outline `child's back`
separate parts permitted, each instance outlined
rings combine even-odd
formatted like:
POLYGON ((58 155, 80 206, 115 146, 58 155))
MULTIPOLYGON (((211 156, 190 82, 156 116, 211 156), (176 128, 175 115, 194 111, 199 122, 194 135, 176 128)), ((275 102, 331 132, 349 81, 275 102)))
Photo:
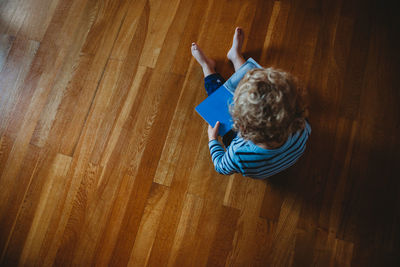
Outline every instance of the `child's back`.
POLYGON ((234 122, 234 130, 238 131, 238 136, 234 139, 225 152, 221 144, 216 140, 210 140, 209 145, 213 163, 217 172, 224 174, 241 173, 246 176, 260 179, 268 177, 281 171, 294 164, 303 153, 305 149, 307 140, 311 132, 311 128, 305 117, 306 113, 300 92, 291 76, 284 72, 270 68, 266 69, 254 69, 248 72, 239 84, 235 92, 234 101, 231 111, 234 122))
POLYGON ((216 171, 222 174, 242 173, 243 175, 258 179, 263 179, 282 171, 295 163, 303 153, 305 149, 307 140, 311 132, 311 127, 306 121, 306 127, 302 130, 290 135, 288 139, 281 147, 274 149, 266 149, 256 145, 251 141, 242 139, 239 134, 232 142, 229 146, 226 152, 217 140, 213 140, 209 142, 209 146, 212 158, 216 171))

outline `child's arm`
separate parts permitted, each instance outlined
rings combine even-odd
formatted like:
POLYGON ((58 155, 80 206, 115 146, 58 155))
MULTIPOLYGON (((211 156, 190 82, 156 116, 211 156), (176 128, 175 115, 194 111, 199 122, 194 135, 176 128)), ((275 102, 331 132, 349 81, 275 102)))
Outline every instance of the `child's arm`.
POLYGON ((209 142, 209 147, 211 155, 212 160, 216 171, 221 174, 228 175, 235 173, 239 173, 240 169, 236 160, 234 153, 232 144, 229 146, 227 151, 225 152, 222 146, 218 141, 214 139, 209 142))
POLYGON ((208 129, 209 143, 209 147, 213 163, 217 172, 222 174, 227 175, 240 172, 240 169, 238 165, 237 158, 234 152, 234 146, 235 145, 231 144, 226 152, 222 146, 217 139, 218 135, 219 121, 213 129, 210 125, 208 129))

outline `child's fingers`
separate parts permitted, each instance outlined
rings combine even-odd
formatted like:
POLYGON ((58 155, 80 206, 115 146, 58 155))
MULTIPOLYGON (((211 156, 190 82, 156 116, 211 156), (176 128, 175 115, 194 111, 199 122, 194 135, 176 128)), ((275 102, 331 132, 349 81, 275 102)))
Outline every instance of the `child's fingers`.
POLYGON ((215 129, 219 127, 220 123, 218 120, 215 125, 214 126, 214 127, 209 124, 209 129, 215 130, 215 129))

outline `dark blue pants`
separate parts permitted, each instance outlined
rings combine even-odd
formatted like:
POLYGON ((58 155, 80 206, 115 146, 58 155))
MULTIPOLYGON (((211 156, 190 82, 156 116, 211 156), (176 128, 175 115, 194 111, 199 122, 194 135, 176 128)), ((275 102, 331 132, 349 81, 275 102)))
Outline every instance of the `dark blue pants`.
MULTIPOLYGON (((215 73, 209 75, 204 78, 205 86, 206 91, 209 96, 213 93, 220 87, 224 84, 225 80, 219 73, 215 73)), ((225 134, 222 138, 222 140, 226 148, 227 148, 235 137, 236 137, 237 133, 232 130, 231 130, 225 134)), ((214 127, 214 125, 211 126, 214 127)))

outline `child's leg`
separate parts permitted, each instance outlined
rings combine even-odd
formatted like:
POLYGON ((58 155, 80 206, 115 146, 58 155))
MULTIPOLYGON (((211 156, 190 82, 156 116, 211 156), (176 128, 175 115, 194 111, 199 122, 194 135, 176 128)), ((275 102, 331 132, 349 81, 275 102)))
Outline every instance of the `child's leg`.
POLYGON ((203 52, 197 44, 193 42, 191 47, 191 51, 193 56, 201 66, 203 70, 204 76, 205 77, 209 76, 208 75, 216 73, 215 68, 215 62, 211 59, 208 58, 203 52))
POLYGON ((193 56, 202 67, 204 76, 204 80, 205 84, 204 84, 207 94, 210 95, 216 91, 220 86, 222 86, 225 81, 223 77, 218 73, 216 73, 215 66, 216 65, 214 61, 206 56, 201 49, 196 43, 192 43, 191 50, 193 56))
POLYGON ((238 27, 237 27, 234 34, 233 39, 232 47, 230 49, 227 54, 227 58, 233 63, 235 71, 236 71, 246 62, 241 52, 242 47, 244 40, 244 33, 242 28, 238 27))

